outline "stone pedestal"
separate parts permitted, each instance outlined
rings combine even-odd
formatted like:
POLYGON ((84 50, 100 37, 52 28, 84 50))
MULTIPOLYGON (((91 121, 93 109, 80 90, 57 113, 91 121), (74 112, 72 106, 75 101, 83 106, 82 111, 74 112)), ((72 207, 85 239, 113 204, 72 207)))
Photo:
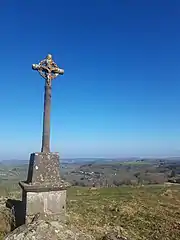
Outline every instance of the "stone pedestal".
POLYGON ((28 174, 27 181, 19 183, 22 189, 22 200, 24 204, 25 218, 26 223, 30 222, 34 217, 38 215, 42 218, 47 219, 51 219, 65 221, 66 205, 66 190, 69 185, 63 181, 60 177, 60 168, 59 157, 58 153, 49 153, 41 152, 39 153, 33 153, 30 158, 28 174))

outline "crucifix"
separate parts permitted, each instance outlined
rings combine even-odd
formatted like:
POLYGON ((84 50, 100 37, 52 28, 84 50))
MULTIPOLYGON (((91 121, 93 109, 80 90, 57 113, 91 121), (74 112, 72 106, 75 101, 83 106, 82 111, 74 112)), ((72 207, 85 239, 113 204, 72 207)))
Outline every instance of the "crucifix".
POLYGON ((50 118, 51 98, 51 90, 52 80, 59 76, 64 74, 64 70, 58 67, 56 63, 54 62, 51 54, 48 54, 47 57, 38 64, 33 64, 32 67, 33 70, 37 70, 40 74, 45 80, 45 84, 44 101, 44 105, 43 124, 42 145, 41 152, 50 152, 50 118))

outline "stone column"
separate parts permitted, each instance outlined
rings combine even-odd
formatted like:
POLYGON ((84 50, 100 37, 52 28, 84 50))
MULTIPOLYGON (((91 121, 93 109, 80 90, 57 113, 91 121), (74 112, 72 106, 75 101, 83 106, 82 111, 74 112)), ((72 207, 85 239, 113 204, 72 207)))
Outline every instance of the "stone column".
POLYGON ((38 64, 33 64, 32 68, 38 71, 45 80, 44 107, 43 124, 42 147, 41 152, 36 152, 31 154, 29 164, 29 168, 28 173, 27 180, 19 183, 22 189, 22 200, 24 204, 25 218, 27 223, 37 215, 44 219, 49 218, 47 219, 65 220, 66 206, 66 190, 69 184, 63 181, 60 176, 60 171, 59 154, 50 152, 50 118, 51 96, 51 90, 52 80, 58 76, 63 74, 64 70, 59 68, 52 59, 52 57, 50 54, 38 64))
POLYGON ((42 145, 41 152, 50 152, 50 119, 51 101, 51 81, 49 81, 49 85, 47 81, 45 81, 45 85, 44 100, 44 105, 43 122, 43 130, 42 141, 42 145))

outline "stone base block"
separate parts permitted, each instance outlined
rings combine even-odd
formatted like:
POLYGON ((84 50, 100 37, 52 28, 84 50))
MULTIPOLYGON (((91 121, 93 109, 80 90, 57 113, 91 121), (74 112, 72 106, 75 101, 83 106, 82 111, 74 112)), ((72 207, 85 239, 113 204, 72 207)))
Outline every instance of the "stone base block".
POLYGON ((29 223, 32 219, 38 215, 39 215, 41 219, 49 219, 54 220, 65 221, 66 207, 66 190, 62 190, 58 191, 38 192, 23 192, 23 200, 26 204, 26 223, 29 223))
POLYGON ((36 152, 31 154, 30 158, 28 174, 27 183, 36 184, 40 183, 41 184, 48 183, 52 183, 53 184, 61 181, 60 175, 60 171, 59 154, 50 152, 49 153, 43 152, 36 152))
POLYGON ((65 220, 66 208, 66 190, 70 185, 62 180, 60 176, 60 171, 59 154, 50 152, 36 152, 31 154, 28 173, 27 181, 19 183, 22 189, 22 201, 25 207, 25 220, 27 224, 30 221, 39 214, 40 218, 46 219, 65 220))

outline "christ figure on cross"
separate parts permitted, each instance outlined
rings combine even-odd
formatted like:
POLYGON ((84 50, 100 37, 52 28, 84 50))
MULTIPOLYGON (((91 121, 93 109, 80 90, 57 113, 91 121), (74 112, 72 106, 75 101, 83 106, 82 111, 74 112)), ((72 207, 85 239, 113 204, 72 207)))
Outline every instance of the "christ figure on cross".
POLYGON ((64 70, 58 67, 56 63, 54 62, 51 54, 48 54, 47 57, 38 64, 33 64, 32 66, 33 70, 37 70, 40 74, 45 80, 45 86, 44 101, 44 105, 43 124, 42 145, 41 152, 50 152, 50 117, 51 97, 51 83, 53 79, 60 75, 62 75, 64 74, 64 70))

